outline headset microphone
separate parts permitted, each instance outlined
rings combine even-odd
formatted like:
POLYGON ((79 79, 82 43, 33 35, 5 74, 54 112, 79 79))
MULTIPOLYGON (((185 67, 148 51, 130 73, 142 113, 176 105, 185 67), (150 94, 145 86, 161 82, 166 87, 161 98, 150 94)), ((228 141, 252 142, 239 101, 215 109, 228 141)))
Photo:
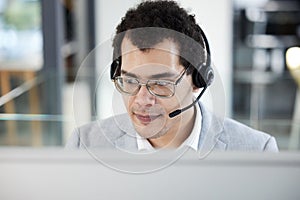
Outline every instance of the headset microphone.
POLYGON ((169 117, 172 118, 178 115, 187 110, 196 104, 204 93, 207 88, 207 86, 205 86, 201 92, 195 100, 189 105, 181 109, 178 109, 170 113, 169 112, 169 117))

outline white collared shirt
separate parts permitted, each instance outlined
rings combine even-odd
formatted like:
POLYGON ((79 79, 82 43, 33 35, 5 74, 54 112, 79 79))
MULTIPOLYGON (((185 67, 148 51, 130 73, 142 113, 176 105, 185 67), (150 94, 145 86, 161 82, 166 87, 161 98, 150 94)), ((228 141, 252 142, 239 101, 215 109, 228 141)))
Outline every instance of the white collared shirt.
MULTIPOLYGON (((195 150, 196 151, 198 151, 198 147, 200 135, 202 124, 202 117, 200 108, 199 104, 197 104, 195 105, 196 115, 193 128, 191 133, 187 139, 181 144, 179 148, 181 148, 185 146, 187 146, 195 150)), ((143 138, 137 133, 137 146, 139 151, 145 150, 147 151, 151 151, 155 150, 154 148, 147 139, 143 138)))

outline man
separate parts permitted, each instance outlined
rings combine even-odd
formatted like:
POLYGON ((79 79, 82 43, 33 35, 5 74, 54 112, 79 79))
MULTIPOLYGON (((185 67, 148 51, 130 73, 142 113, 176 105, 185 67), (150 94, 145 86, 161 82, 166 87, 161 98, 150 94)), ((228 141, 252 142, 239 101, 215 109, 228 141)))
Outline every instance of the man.
POLYGON ((275 138, 267 134, 257 131, 230 119, 220 119, 211 113, 198 101, 213 79, 213 71, 211 67, 210 52, 208 43, 205 34, 195 20, 194 16, 189 14, 174 1, 147 1, 140 4, 135 8, 129 10, 118 26, 113 43, 114 53, 111 69, 111 76, 116 88, 122 95, 127 114, 120 115, 86 125, 75 130, 67 144, 66 148, 101 148, 114 147, 126 150, 140 151, 144 150, 149 151, 164 148, 181 148, 185 147, 200 151, 200 149, 223 150, 260 151, 278 151, 275 138), (198 98, 193 97, 200 92, 198 98))

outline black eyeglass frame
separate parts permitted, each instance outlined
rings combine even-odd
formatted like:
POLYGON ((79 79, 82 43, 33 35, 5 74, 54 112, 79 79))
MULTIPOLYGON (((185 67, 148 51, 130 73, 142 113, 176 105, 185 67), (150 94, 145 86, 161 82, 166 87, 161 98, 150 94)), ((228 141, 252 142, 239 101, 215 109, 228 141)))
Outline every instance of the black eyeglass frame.
POLYGON ((176 86, 180 83, 184 75, 187 71, 189 67, 187 68, 186 68, 180 73, 178 78, 174 81, 162 80, 150 79, 145 83, 141 83, 141 81, 137 78, 131 78, 136 80, 138 85, 137 89, 132 93, 127 92, 123 90, 119 86, 117 82, 118 79, 122 79, 125 77, 119 76, 115 77, 112 81, 114 82, 115 86, 119 92, 128 95, 133 96, 137 94, 140 90, 142 86, 146 86, 148 92, 154 96, 162 98, 170 98, 175 95, 175 90, 176 86), (157 81, 162 82, 162 81, 172 85, 172 94, 168 95, 169 96, 161 95, 157 94, 152 91, 150 85, 149 87, 149 82, 151 82, 152 81, 157 81))

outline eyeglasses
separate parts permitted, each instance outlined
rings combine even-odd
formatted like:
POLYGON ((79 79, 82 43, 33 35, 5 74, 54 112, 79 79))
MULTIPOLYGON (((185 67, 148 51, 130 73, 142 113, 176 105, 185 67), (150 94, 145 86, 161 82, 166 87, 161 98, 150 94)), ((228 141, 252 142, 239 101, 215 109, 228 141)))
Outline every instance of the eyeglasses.
POLYGON ((149 80, 148 79, 146 83, 141 83, 139 79, 131 77, 121 76, 116 77, 113 81, 114 81, 116 87, 119 92, 129 95, 136 95, 139 91, 141 87, 142 86, 146 86, 146 87, 150 94, 151 94, 158 97, 164 98, 168 98, 172 97, 175 93, 175 87, 179 84, 187 70, 188 69, 184 69, 179 75, 178 79, 174 82, 166 80, 149 80))

